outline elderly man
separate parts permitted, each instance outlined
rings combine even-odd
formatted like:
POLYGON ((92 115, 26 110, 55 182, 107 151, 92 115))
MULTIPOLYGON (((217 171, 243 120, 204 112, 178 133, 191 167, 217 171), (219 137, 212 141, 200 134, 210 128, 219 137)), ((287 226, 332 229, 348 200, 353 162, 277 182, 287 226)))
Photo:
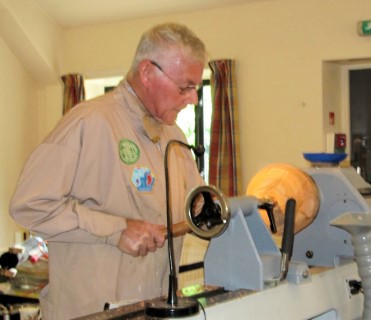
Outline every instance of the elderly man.
MULTIPOLYGON (((78 105, 69 112, 31 155, 24 168, 10 206, 11 214, 16 221, 33 232, 43 235, 49 246, 49 283, 40 294, 43 319, 69 319, 103 310, 104 303, 108 301, 135 301, 155 297, 166 293, 168 275, 167 250, 162 229, 166 223, 166 210, 164 164, 164 152, 169 141, 175 139, 186 142, 184 135, 175 122, 178 112, 188 104, 197 103, 197 89, 201 82, 206 58, 205 46, 197 36, 183 25, 169 23, 156 26, 144 33, 140 41, 129 73, 113 92, 78 105)), ((191 189, 203 183, 190 151, 175 145, 169 157, 172 212, 174 223, 182 220, 186 196, 191 189)), ((176 256, 179 261, 182 240, 175 239, 176 256)))

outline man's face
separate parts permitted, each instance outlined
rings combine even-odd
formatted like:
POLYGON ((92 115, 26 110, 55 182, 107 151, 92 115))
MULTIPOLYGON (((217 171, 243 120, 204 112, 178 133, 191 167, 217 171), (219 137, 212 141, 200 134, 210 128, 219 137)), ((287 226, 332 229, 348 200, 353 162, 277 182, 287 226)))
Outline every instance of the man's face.
POLYGON ((164 124, 171 125, 175 123, 178 113, 189 104, 198 104, 197 88, 202 82, 202 76, 204 65, 203 63, 187 59, 181 54, 175 54, 159 61, 147 61, 148 65, 150 69, 151 77, 150 85, 147 92, 150 96, 150 100, 146 107, 152 115, 164 124))

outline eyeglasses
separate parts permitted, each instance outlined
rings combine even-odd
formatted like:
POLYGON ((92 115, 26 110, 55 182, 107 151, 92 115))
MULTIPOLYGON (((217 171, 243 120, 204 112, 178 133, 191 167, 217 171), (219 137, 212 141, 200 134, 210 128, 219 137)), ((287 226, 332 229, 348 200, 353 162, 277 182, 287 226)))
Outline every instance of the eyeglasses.
POLYGON ((199 85, 194 85, 182 86, 178 85, 176 81, 164 71, 162 67, 156 62, 151 60, 149 60, 151 64, 155 66, 157 68, 170 80, 176 85, 179 90, 179 92, 181 95, 185 95, 189 93, 193 90, 199 90, 201 86, 199 85))

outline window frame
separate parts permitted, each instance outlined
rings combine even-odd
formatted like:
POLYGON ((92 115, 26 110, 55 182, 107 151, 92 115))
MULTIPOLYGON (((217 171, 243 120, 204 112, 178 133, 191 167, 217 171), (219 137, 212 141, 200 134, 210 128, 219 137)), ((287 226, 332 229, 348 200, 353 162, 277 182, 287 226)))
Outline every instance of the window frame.
MULTIPOLYGON (((195 115, 195 146, 201 145, 205 146, 204 145, 205 141, 204 132, 204 107, 203 86, 210 86, 210 79, 204 79, 202 83, 202 87, 197 91, 198 97, 198 104, 196 104, 194 109, 195 115)), ((203 155, 200 157, 196 157, 196 161, 198 169, 201 175, 205 178, 205 156, 203 155)))

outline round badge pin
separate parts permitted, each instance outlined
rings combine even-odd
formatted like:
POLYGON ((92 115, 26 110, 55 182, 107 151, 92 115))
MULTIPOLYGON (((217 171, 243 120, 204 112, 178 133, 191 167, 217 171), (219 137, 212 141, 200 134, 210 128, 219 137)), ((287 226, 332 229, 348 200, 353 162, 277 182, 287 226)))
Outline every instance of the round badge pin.
POLYGON ((126 164, 133 164, 139 159, 140 155, 140 150, 138 146, 132 141, 128 139, 121 139, 120 143, 119 144, 119 151, 120 159, 126 164))

